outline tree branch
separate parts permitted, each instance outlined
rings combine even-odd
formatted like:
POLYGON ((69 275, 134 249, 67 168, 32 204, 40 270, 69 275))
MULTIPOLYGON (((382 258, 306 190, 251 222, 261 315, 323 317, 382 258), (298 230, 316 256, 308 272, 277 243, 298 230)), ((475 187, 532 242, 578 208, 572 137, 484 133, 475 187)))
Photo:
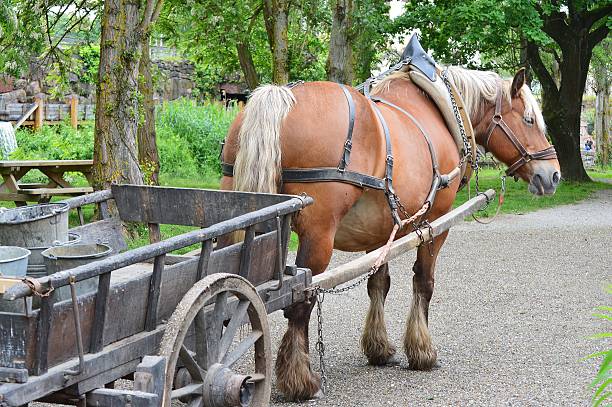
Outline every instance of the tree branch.
POLYGON ((597 29, 589 33, 588 38, 588 46, 591 50, 600 42, 604 39, 606 38, 610 31, 610 30, 605 24, 597 29))
POLYGON ((612 3, 604 6, 600 8, 595 9, 585 13, 584 15, 585 27, 589 29, 598 21, 603 18, 611 14, 612 14, 612 3))
POLYGON ((527 57, 529 61, 531 66, 539 80, 546 92, 557 95, 559 91, 556 84, 554 80, 545 66, 541 59, 537 45, 533 43, 528 41, 527 44, 527 57))

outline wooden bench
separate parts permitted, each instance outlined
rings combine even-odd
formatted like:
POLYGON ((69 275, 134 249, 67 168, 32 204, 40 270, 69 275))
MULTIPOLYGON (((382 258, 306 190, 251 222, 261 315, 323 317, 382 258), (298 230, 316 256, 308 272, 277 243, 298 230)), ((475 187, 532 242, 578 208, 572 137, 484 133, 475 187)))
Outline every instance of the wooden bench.
POLYGON ((55 196, 75 196, 94 192, 92 187, 77 187, 70 184, 64 177, 66 172, 78 172, 83 174, 90 184, 93 160, 47 160, 45 161, 0 161, 0 171, 3 181, 0 185, 0 200, 13 201, 19 206, 24 205, 28 202, 47 202, 55 196), (30 170, 40 170, 48 179, 48 183, 20 184, 19 182, 30 170))

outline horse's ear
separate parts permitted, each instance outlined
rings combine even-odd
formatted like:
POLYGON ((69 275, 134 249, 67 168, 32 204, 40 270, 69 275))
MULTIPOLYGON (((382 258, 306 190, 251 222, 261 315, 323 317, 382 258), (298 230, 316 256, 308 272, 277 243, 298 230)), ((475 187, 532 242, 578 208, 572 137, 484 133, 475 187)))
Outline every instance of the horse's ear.
POLYGON ((526 81, 526 71, 524 67, 523 67, 518 70, 513 79, 513 81, 511 87, 511 97, 513 98, 517 96, 521 88, 522 88, 526 81))

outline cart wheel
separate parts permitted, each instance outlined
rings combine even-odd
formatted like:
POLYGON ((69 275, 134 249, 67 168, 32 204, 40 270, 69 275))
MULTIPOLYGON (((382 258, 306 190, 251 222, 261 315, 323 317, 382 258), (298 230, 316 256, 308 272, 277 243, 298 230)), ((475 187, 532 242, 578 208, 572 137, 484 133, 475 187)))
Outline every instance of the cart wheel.
POLYGON ((158 355, 167 357, 164 393, 164 407, 170 407, 174 399, 187 402, 190 407, 201 406, 205 407, 268 406, 271 389, 271 344, 266 309, 255 289, 248 281, 237 275, 218 273, 206 277, 195 284, 182 299, 167 324, 158 355))

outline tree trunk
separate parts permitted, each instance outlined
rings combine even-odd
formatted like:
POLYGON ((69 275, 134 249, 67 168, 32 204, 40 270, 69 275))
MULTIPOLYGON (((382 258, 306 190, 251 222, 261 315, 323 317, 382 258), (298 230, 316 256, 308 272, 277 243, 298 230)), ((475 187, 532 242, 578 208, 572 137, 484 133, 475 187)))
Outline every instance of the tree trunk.
POLYGON ((351 37, 350 33, 351 29, 353 6, 353 0, 336 0, 333 8, 332 25, 330 39, 329 51, 327 63, 327 72, 328 80, 340 83, 348 84, 352 84, 354 78, 351 37))
MULTIPOLYGON (((595 112, 595 124, 594 128, 595 136, 595 146, 597 153, 597 158, 600 165, 605 166, 611 163, 612 140, 610 138, 610 115, 612 114, 610 106, 610 87, 609 78, 605 71, 599 74, 601 75, 596 75, 596 89, 595 112)), ((604 70, 607 68, 602 66, 604 70)))
POLYGON ((144 182, 149 185, 159 185, 159 173, 160 169, 159 156, 156 141, 155 116, 155 108, 153 83, 152 79, 149 42, 150 42, 150 34, 147 34, 142 45, 142 55, 139 68, 139 91, 142 97, 142 101, 141 112, 143 119, 139 122, 137 134, 138 148, 138 157, 141 170, 144 178, 144 182))
POLYGON ((136 141, 138 122, 138 71, 141 54, 142 34, 139 27, 140 1, 108 0, 104 2, 104 13, 102 21, 101 47, 96 102, 96 121, 94 155, 93 184, 96 189, 106 189, 113 183, 130 183, 141 184, 143 180, 138 164, 136 141))
POLYGON ((289 81, 288 68, 288 24, 289 0, 264 0, 264 17, 273 59, 273 82, 277 84, 285 84, 289 81))
POLYGON ((248 43, 241 42, 236 45, 239 60, 244 77, 250 90, 253 90, 259 86, 259 81, 255 66, 250 49, 248 43))

